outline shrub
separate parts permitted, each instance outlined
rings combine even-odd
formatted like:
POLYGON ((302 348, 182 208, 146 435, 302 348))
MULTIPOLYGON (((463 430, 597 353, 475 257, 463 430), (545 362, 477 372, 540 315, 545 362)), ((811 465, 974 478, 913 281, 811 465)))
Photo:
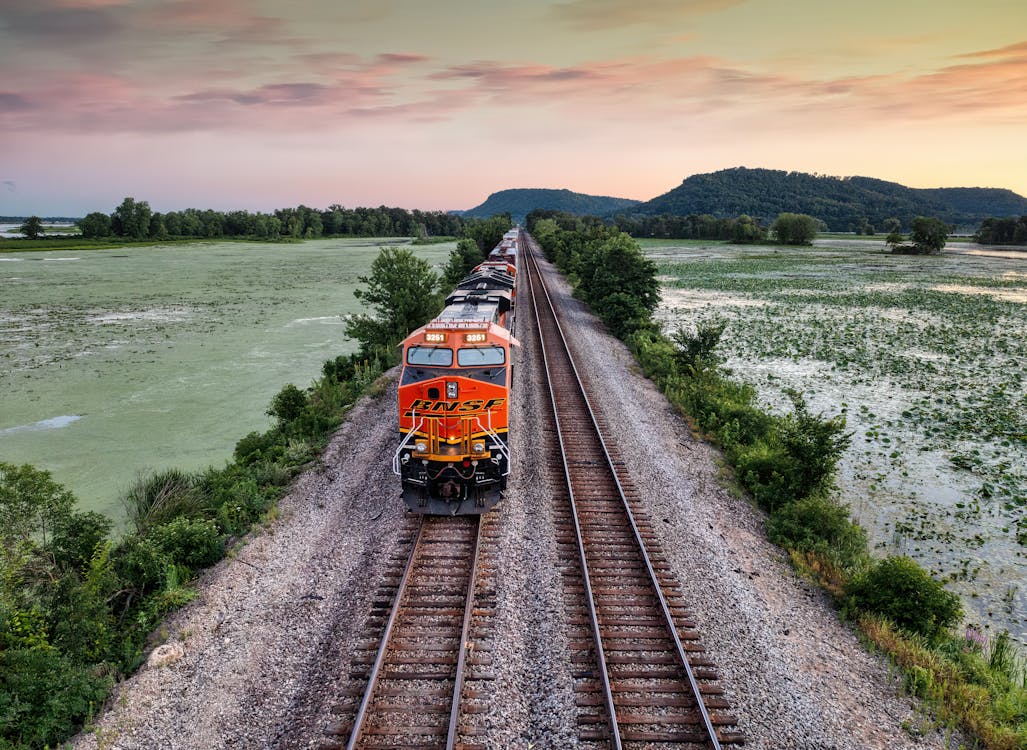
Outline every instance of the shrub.
POLYGON ((614 336, 623 339, 648 322, 650 314, 638 298, 624 292, 616 292, 601 300, 599 316, 614 336))
POLYGON ((934 639, 962 617, 962 607, 958 596, 948 591, 913 560, 905 556, 889 556, 857 575, 849 583, 847 591, 856 609, 886 617, 906 631, 934 639))
POLYGON ((716 350, 727 324, 726 321, 702 321, 697 324, 696 333, 692 334, 683 328, 679 328, 671 337, 678 348, 677 355, 677 362, 680 369, 685 373, 694 375, 705 370, 714 370, 722 364, 723 359, 716 350))
POLYGON ((783 419, 777 431, 777 436, 791 458, 791 474, 789 480, 796 497, 804 497, 831 488, 837 462, 851 441, 851 435, 844 432, 846 424, 844 416, 826 419, 822 416, 809 413, 805 400, 797 391, 787 389, 786 393, 793 402, 794 411, 783 419))
POLYGON ((83 719, 98 709, 104 699, 112 681, 93 667, 77 664, 52 649, 16 649, 0 651, 0 747, 13 748, 56 746, 70 736, 83 719))
POLYGON ((754 444, 729 452, 729 457, 735 465, 736 474, 741 482, 751 493, 760 506, 771 511, 801 498, 790 479, 796 474, 795 462, 778 442, 759 440, 754 444))
POLYGON ((307 395, 292 383, 285 385, 273 398, 266 413, 279 419, 280 423, 288 423, 300 416, 307 404, 307 395))
POLYGON ((661 386, 665 385, 668 379, 676 372, 675 359, 675 350, 669 341, 656 330, 650 327, 638 328, 629 338, 627 342, 646 374, 661 386))
POLYGON ((100 544, 106 542, 112 527, 112 521, 101 514, 91 511, 73 513, 56 524, 52 548, 55 561, 62 568, 82 569, 88 565, 100 544))
POLYGON ((204 512, 203 494, 197 491, 193 477, 177 469, 170 469, 138 480, 123 499, 129 518, 139 533, 145 533, 149 527, 170 521, 179 516, 198 516, 204 512))
POLYGON ((779 546, 803 552, 814 552, 824 555, 840 567, 852 568, 866 557, 866 531, 850 519, 848 508, 823 497, 808 497, 781 506, 769 517, 767 529, 770 540, 779 546))
POLYGON ((155 545, 153 541, 136 534, 130 534, 123 538, 112 554, 113 569, 124 586, 126 595, 129 599, 149 593, 162 587, 165 583, 166 573, 170 560, 166 554, 155 545))
POLYGON ((248 434, 237 442, 233 454, 236 461, 243 465, 248 465, 261 460, 275 460, 285 450, 285 437, 279 429, 273 429, 262 433, 254 431, 248 434))
POLYGON ((179 517, 167 523, 152 528, 149 535, 156 547, 167 555, 174 563, 184 565, 194 571, 204 568, 216 562, 222 557, 224 549, 223 539, 214 521, 179 517))
POLYGON ((327 360, 323 363, 322 370, 322 375, 326 380, 338 383, 342 383, 353 379, 357 371, 357 367, 363 360, 358 353, 349 355, 340 355, 333 359, 327 360))

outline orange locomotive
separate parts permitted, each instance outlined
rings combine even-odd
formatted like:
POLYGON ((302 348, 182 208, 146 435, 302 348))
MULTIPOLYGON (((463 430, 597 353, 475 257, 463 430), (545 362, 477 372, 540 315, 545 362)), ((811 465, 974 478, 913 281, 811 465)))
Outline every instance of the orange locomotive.
POLYGON ((521 234, 516 228, 507 233, 489 257, 457 286, 439 316, 407 337, 403 344, 403 368, 399 389, 399 428, 402 439, 394 458, 394 470, 401 478, 403 499, 408 508, 417 513, 448 515, 485 513, 499 502, 510 468, 508 412, 512 371, 511 347, 518 344, 512 336, 517 254, 521 234))

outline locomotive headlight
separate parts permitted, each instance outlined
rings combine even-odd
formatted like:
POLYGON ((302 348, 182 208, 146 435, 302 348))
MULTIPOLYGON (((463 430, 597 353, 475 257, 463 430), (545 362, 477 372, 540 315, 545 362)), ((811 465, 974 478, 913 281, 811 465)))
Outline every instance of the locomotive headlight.
POLYGON ((446 397, 449 399, 454 399, 458 398, 458 382, 454 381, 446 381, 446 397))
POLYGON ((423 442, 417 442, 415 445, 415 451, 418 453, 423 453, 427 451, 427 444, 423 442))
POLYGON ((485 450, 485 442, 474 442, 472 445, 472 451, 475 453, 483 453, 485 450))

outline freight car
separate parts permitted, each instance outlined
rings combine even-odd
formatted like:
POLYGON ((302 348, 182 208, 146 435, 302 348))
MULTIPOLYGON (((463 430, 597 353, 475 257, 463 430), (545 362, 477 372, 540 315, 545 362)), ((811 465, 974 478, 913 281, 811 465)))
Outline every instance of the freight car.
POLYGON ((400 476, 404 504, 415 513, 439 515, 476 514, 487 512, 499 502, 510 470, 509 433, 509 410, 512 375, 512 348, 518 344, 512 333, 514 325, 518 257, 522 243, 519 227, 507 233, 485 260, 457 285, 439 316, 409 335, 402 344, 403 364, 398 397, 400 442, 393 461, 393 471, 400 476))

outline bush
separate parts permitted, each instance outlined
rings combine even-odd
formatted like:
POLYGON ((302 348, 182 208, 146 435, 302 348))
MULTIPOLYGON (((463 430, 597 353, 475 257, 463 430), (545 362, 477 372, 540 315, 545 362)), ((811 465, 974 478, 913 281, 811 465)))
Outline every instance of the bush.
POLYGON ((248 434, 237 442, 233 454, 236 461, 242 465, 249 465, 262 460, 275 460, 285 451, 285 437, 279 429, 273 429, 262 433, 254 431, 248 434))
POLYGON ((112 552, 112 560, 114 571, 124 586, 126 595, 129 599, 147 594, 162 588, 166 580, 167 568, 171 561, 167 555, 150 540, 137 534, 128 534, 112 552))
POLYGON ((723 359, 716 350, 726 326, 726 321, 714 321, 699 321, 694 335, 682 328, 678 329, 671 337, 678 348, 677 358, 678 365, 682 372, 693 375, 706 370, 714 370, 722 364, 723 359))
POLYGON ((288 423, 300 416, 307 404, 307 395, 295 385, 290 383, 285 385, 273 398, 266 413, 279 419, 280 423, 288 423))
POLYGON ((865 530, 851 520, 848 508, 823 497, 808 497, 781 506, 769 518, 767 527, 768 537, 774 543, 782 547, 803 552, 815 552, 826 557, 835 564, 844 568, 851 568, 866 558, 867 539, 865 530))
POLYGON ((97 710, 104 700, 112 681, 94 668, 77 664, 51 649, 0 651, 0 748, 38 748, 57 745, 67 739, 85 718, 97 710))
POLYGON ((635 296, 622 292, 616 292, 603 299, 600 308, 599 316, 614 336, 623 339, 649 322, 650 313, 635 296))
POLYGON ((151 529, 149 536, 156 547, 167 555, 174 563, 186 566, 193 571, 199 570, 215 563, 222 557, 224 550, 223 539, 215 523, 209 520, 191 519, 181 517, 151 529))
POLYGON ((958 596, 945 590, 941 583, 935 580, 911 558, 904 556, 889 556, 854 577, 847 586, 852 605, 862 611, 886 617, 906 631, 933 639, 940 635, 962 617, 962 607, 958 596))
POLYGON ((846 424, 844 417, 840 416, 828 419, 809 413, 805 400, 797 391, 787 389, 786 393, 793 402, 794 411, 780 422, 777 437, 792 459, 790 483, 797 497, 803 497, 833 488, 833 478, 837 462, 851 441, 851 435, 844 432, 846 424))
POLYGON ((88 565, 100 544, 106 542, 113 524, 107 517, 92 511, 73 513, 56 524, 52 547, 55 562, 60 567, 65 568, 82 569, 88 565))
POLYGON ((751 493, 760 506, 771 511, 802 498, 790 479, 798 472, 795 463, 780 444, 772 441, 760 440, 750 446, 744 446, 729 452, 729 457, 734 465, 736 474, 741 482, 751 493))
POLYGON ((128 516, 139 533, 144 533, 152 526, 167 522, 179 516, 195 516, 202 515, 204 508, 203 495, 197 491, 193 477, 177 469, 171 469, 138 480, 123 499, 128 516))

